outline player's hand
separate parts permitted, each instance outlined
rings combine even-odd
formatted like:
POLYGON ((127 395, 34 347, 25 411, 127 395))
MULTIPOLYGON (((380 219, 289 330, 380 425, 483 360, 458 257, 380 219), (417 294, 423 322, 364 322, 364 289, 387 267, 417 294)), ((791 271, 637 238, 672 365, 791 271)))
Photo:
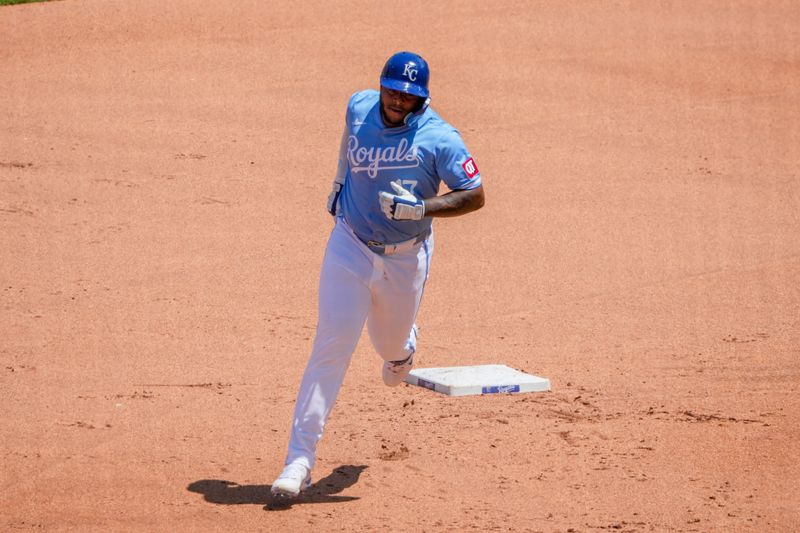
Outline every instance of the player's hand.
POLYGON ((342 189, 342 185, 335 180, 332 185, 332 189, 328 197, 327 202, 327 209, 328 213, 335 217, 337 215, 339 207, 339 197, 342 189))
POLYGON ((397 220, 421 220, 424 216, 425 209, 423 200, 418 198, 399 184, 395 182, 390 182, 391 187, 393 188, 396 194, 383 191, 379 193, 379 199, 382 210, 387 218, 397 220))

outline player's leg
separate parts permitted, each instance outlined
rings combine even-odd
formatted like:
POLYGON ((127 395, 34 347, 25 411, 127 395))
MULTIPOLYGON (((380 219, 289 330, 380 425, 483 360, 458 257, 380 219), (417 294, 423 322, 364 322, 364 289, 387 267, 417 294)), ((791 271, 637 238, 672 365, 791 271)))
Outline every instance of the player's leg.
POLYGON ((370 293, 366 286, 349 271, 336 262, 328 262, 323 269, 320 286, 319 301, 319 321, 311 354, 304 373, 297 400, 287 463, 302 461, 308 469, 313 468, 316 452, 316 445, 321 436, 326 421, 334 404, 362 330, 370 305, 370 293))
POLYGON ((305 486, 310 470, 314 468, 317 444, 322 435, 325 423, 334 405, 352 355, 361 333, 370 306, 371 296, 363 278, 355 272, 367 272, 369 258, 359 254, 359 248, 353 247, 346 234, 342 235, 341 229, 335 229, 328 244, 320 278, 319 295, 319 315, 317 329, 311 355, 307 364, 298 393, 285 470, 273 485, 273 493, 289 496, 293 496, 305 486))
POLYGON ((383 374, 384 382, 391 387, 400 384, 413 366, 413 356, 416 351, 417 331, 415 321, 428 275, 433 249, 433 237, 431 236, 414 252, 383 257, 381 265, 384 274, 372 284, 373 300, 367 321, 369 334, 373 345, 380 356, 384 359, 383 374))

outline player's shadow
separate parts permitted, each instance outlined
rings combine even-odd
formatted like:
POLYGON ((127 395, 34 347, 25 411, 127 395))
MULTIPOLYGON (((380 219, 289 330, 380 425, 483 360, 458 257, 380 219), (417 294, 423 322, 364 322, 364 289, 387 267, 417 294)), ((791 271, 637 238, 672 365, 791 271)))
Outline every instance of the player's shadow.
POLYGON ((331 503, 352 501, 360 498, 349 496, 336 496, 341 492, 357 482, 366 465, 343 465, 333 470, 331 474, 315 482, 295 499, 286 500, 278 498, 274 498, 271 494, 271 485, 240 485, 235 482, 223 480, 206 479, 193 482, 187 486, 187 490, 204 495, 205 500, 212 503, 226 505, 238 505, 245 504, 264 505, 266 510, 285 510, 296 504, 331 503))

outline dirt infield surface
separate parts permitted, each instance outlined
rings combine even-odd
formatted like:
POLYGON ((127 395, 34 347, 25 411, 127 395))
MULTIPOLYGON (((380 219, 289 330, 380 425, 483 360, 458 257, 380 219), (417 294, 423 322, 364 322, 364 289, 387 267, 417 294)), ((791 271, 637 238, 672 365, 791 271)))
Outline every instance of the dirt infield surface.
POLYGON ((800 531, 800 92, 800 4, 793 2, 313 2, 102 0, 68 0, 0 8, 0 531, 611 531, 800 531), (419 388, 382 386, 379 358, 362 339, 323 440, 313 488, 293 506, 275 506, 268 487, 283 465, 295 393, 316 328, 316 280, 331 222, 324 209, 348 95, 375 85, 386 56, 410 48, 430 59, 434 108, 460 129, 483 174, 488 204, 478 214, 436 222, 437 251, 420 316, 420 367, 500 363, 550 378, 552 393, 450 398, 419 388))

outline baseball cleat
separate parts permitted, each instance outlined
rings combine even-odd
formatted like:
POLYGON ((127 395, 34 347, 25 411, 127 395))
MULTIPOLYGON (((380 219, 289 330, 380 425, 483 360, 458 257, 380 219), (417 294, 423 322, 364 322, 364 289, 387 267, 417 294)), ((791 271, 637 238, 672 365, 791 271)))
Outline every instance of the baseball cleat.
POLYGON ((271 486, 271 492, 273 496, 284 498, 294 498, 311 485, 311 478, 309 469, 302 465, 294 463, 285 467, 283 471, 271 486))
POLYGON ((405 359, 400 361, 388 361, 384 362, 382 373, 383 380, 386 385, 392 387, 396 386, 403 382, 413 367, 413 353, 405 359))

